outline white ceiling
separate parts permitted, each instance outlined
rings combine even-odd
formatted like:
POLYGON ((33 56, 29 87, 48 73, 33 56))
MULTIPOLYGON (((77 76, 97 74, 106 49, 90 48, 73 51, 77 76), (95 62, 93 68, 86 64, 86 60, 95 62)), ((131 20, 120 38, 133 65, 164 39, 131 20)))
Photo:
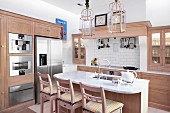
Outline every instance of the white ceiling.
MULTIPOLYGON (((85 0, 42 0, 50 4, 54 5, 58 7, 66 10, 75 14, 79 15, 81 12, 83 8, 84 10, 85 6, 85 0), (76 4, 80 3, 84 5, 83 6, 79 6, 76 4)), ((99 14, 108 12, 109 3, 110 3, 114 0, 90 0, 90 8, 93 9, 93 10, 95 14, 99 14)))

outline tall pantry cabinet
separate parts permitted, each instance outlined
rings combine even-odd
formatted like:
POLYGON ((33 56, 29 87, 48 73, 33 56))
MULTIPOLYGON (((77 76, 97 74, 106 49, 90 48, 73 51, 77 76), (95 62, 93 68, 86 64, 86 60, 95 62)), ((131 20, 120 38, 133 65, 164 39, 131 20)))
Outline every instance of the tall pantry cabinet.
POLYGON ((5 27, 6 27, 4 23, 5 23, 5 17, 1 15, 0 16, 0 109, 3 109, 4 108, 5 94, 5 87, 4 89, 5 85, 5 80, 4 82, 5 76, 5 68, 6 70, 4 63, 5 65, 6 57, 6 45, 5 47, 6 43, 5 45, 6 41, 5 34, 4 32, 6 32, 5 29, 6 31, 5 27))

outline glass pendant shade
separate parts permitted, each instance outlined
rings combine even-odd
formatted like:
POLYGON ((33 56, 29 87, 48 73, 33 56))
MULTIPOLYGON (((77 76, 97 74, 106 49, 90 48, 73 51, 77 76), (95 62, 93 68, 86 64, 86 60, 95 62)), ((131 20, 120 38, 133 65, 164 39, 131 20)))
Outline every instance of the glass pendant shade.
POLYGON ((108 31, 111 33, 121 33, 126 31, 126 13, 124 9, 123 11, 123 7, 120 1, 119 0, 115 0, 115 2, 111 3, 110 4, 110 10, 108 14, 108 20, 109 18, 108 22, 109 20, 108 27, 108 31))
POLYGON ((79 19, 81 19, 82 29, 82 34, 85 36, 90 36, 94 35, 94 15, 92 10, 87 7, 85 8, 87 9, 82 10, 81 14, 81 18, 79 19))

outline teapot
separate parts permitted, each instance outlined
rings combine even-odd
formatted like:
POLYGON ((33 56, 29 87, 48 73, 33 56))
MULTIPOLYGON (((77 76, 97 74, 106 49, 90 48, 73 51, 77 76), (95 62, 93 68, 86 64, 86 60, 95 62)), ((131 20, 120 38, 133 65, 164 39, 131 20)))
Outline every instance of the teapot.
POLYGON ((137 78, 137 73, 134 71, 127 70, 127 72, 121 72, 121 76, 123 77, 121 77, 123 82, 132 83, 133 83, 135 78, 137 78))

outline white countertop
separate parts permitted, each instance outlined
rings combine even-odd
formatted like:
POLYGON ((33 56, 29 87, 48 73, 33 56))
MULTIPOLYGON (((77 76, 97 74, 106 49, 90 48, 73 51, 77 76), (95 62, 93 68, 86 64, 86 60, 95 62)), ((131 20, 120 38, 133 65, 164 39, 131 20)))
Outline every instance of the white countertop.
MULTIPOLYGON (((95 73, 79 71, 74 71, 72 72, 56 74, 55 73, 54 77, 58 77, 58 78, 67 80, 69 79, 74 83, 79 84, 81 82, 88 85, 98 87, 102 87, 107 91, 115 92, 118 93, 129 94, 133 94, 142 92, 145 88, 148 88, 149 80, 139 79, 135 79, 134 83, 130 86, 131 85, 122 85, 116 86, 111 82, 113 81, 108 80, 104 80, 100 79, 100 80, 96 78, 92 78, 95 76, 95 73)), ((114 77, 118 77, 119 76, 111 75, 114 77)))
MULTIPOLYGON (((139 70, 135 70, 133 71, 140 72, 148 73, 159 74, 166 75, 170 75, 170 72, 166 72, 154 71, 147 71, 146 69, 146 71, 138 69, 139 70)), ((126 70, 122 68, 124 67, 110 66, 112 67, 104 66, 100 66, 100 68, 104 68, 114 70, 126 70)), ((98 68, 98 66, 94 66, 81 64, 76 65, 79 66, 95 67, 98 68)), ((74 65, 74 64, 73 63, 73 65, 74 65)))

